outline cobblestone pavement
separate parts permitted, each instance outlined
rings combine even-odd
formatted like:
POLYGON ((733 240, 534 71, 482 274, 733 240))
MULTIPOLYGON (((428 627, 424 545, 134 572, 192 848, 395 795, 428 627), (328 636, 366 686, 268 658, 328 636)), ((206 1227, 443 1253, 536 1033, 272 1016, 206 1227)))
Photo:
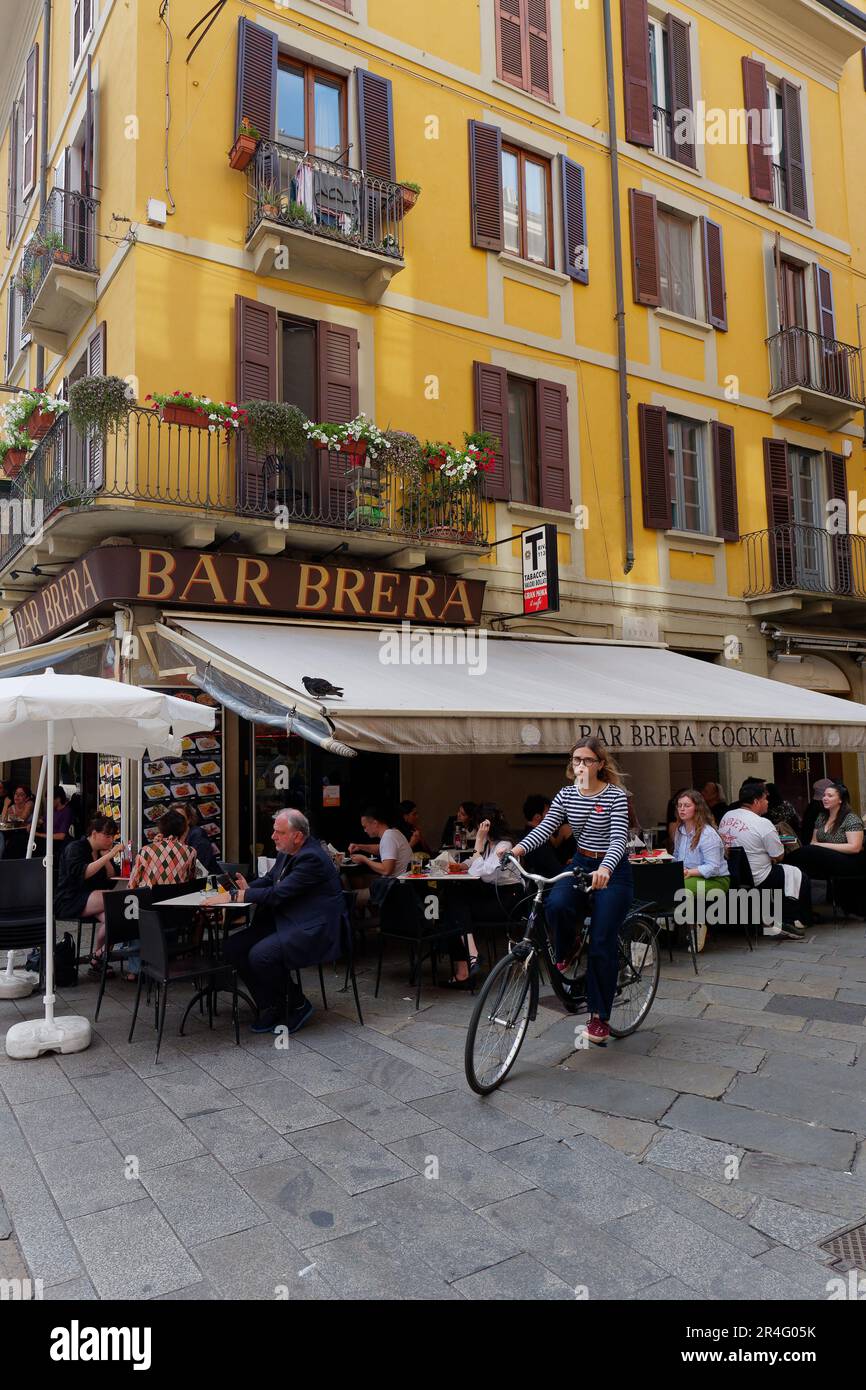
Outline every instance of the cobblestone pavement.
MULTIPOLYGON (((113 981, 88 1051, 21 1063, 0 1055, 0 1276, 42 1279, 45 1298, 364 1299, 822 1299, 833 1273, 817 1243, 866 1216, 866 930, 860 922, 817 926, 804 942, 762 940, 753 954, 734 933, 707 947, 697 978, 682 951, 663 963, 658 998, 643 1030, 602 1050, 574 1051, 575 1024, 548 995, 509 1081, 486 1100, 469 1092, 462 1073, 462 1053, 471 999, 426 985, 416 1014, 403 956, 387 957, 382 996, 372 999, 374 972, 369 956, 358 965, 366 1027, 362 1030, 335 974, 326 972, 330 1009, 321 1011, 314 972, 307 972, 316 1018, 284 1048, 244 1030, 237 1049, 222 1010, 212 1033, 198 1015, 178 1037, 181 1002, 170 1006, 159 1065, 149 1010, 127 1044, 134 987, 113 981)), ((66 992, 57 1011, 93 1014, 97 987, 89 982, 66 992)), ((38 997, 0 1003, 0 1030, 43 1009, 38 997)))

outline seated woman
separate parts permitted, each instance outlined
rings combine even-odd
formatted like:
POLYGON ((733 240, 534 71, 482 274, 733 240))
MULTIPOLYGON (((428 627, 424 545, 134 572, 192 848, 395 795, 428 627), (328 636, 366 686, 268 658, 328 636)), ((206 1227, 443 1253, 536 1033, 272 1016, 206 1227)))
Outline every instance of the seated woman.
POLYGON ((474 835, 477 830, 480 818, 476 804, 469 800, 464 800, 458 806, 456 815, 449 817, 443 828, 440 848, 451 848, 454 844, 454 835, 455 829, 458 825, 467 835, 474 835))
POLYGON ((413 852, 419 852, 429 856, 436 852, 429 845, 426 840, 420 824, 420 818, 417 804, 410 800, 403 800, 399 806, 399 818, 396 828, 406 837, 413 852))
MULTIPOLYGON (((152 842, 144 845, 136 857, 129 879, 129 890, 190 882, 195 878, 197 851, 187 844, 189 829, 187 818, 180 810, 172 808, 164 813, 157 824, 159 833, 152 842)), ((140 953, 137 943, 133 943, 128 952, 124 978, 131 982, 137 979, 140 968, 140 953)))
POLYGON ((787 851, 799 847, 799 840, 791 841, 784 828, 788 826, 795 836, 799 836, 801 827, 799 818, 793 805, 784 797, 776 784, 769 781, 766 785, 768 804, 766 816, 778 830, 781 826, 784 833, 780 833, 780 838, 787 851))
POLYGON ((95 920, 97 927, 89 972, 90 978, 100 978, 105 933, 104 918, 104 890, 110 888, 116 874, 113 862, 117 826, 113 819, 104 815, 95 815, 90 822, 87 835, 68 844, 62 854, 54 903, 55 917, 68 920, 80 918, 95 920))
POLYGON ((468 875, 482 881, 476 885, 463 887, 458 881, 446 888, 444 906, 458 929, 451 944, 451 955, 454 972, 444 987, 460 989, 471 988, 478 973, 478 953, 471 926, 476 923, 501 923, 505 928, 512 923, 514 905, 521 895, 522 879, 517 871, 501 864, 500 855, 514 846, 501 813, 493 804, 487 803, 478 808, 480 821, 476 834, 474 853, 468 863, 468 875))
POLYGON ((378 907, 383 900, 394 878, 406 872, 412 863, 412 851, 406 837, 394 826, 392 817, 382 808, 370 807, 361 815, 361 824, 368 837, 377 839, 378 843, 351 843, 348 848, 352 861, 368 868, 375 876, 369 888, 360 889, 356 895, 356 906, 359 910, 371 904, 378 907), (380 857, 378 862, 368 857, 377 850, 380 857))
POLYGON ((207 874, 216 874, 221 872, 219 859, 213 842, 199 823, 200 818, 196 807, 191 803, 179 803, 171 809, 178 811, 187 820, 188 832, 185 843, 194 851, 198 861, 207 874))
MULTIPOLYGON (((62 845, 70 838, 70 829, 72 822, 72 813, 66 793, 60 785, 54 788, 53 805, 53 838, 56 845, 62 845)), ((39 818, 38 824, 43 828, 36 834, 38 839, 45 840, 45 816, 39 818)))
MULTIPOLYGON (((824 791, 822 797, 823 809, 818 815, 810 844, 792 853, 787 859, 802 869, 811 877, 832 880, 843 878, 866 878, 866 855, 864 851, 864 822, 851 808, 848 788, 843 782, 832 782, 824 791)), ((862 916, 866 914, 862 888, 858 889, 852 884, 837 885, 836 900, 845 912, 862 916)))
POLYGON ((712 813, 703 796, 695 790, 690 789, 680 792, 676 805, 677 825, 674 837, 674 859, 684 864, 684 887, 702 900, 697 915, 697 951, 702 951, 705 945, 707 928, 702 908, 708 896, 727 893, 730 883, 723 843, 713 823, 712 813))

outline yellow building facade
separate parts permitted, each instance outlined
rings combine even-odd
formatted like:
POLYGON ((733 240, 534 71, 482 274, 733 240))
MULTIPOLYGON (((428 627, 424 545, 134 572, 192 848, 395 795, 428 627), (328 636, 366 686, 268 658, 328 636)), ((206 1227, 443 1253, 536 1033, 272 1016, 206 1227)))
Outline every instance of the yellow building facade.
MULTIPOLYGON (((476 526, 408 531, 395 506, 365 531, 315 501, 278 531, 261 503, 259 460, 192 430, 158 450, 149 422, 136 412, 129 438, 75 464, 93 495, 86 509, 62 490, 71 455, 39 445, 10 486, 45 503, 42 535, 2 538, 0 581, 8 611, 44 582, 32 566, 64 565, 111 536, 198 549, 226 542, 250 555, 325 555, 339 545, 362 562, 486 581, 484 621, 512 629, 653 642, 760 674, 821 688, 863 699, 860 656, 866 573, 855 508, 832 530, 833 501, 865 498, 863 374, 858 306, 866 303, 865 74, 866 14, 841 0, 591 0, 442 0, 436 7, 393 0, 229 1, 211 17, 203 0, 131 5, 115 0, 61 0, 48 11, 37 0, 19 5, 0 65, 0 168, 8 171, 0 301, 5 317, 5 386, 55 391, 91 371, 125 378, 137 400, 176 388, 228 402, 266 394, 327 420, 350 408, 422 439, 460 441, 463 431, 486 428, 502 440, 476 526), (524 618, 518 534, 541 522, 557 527, 560 612, 524 618), (255 127, 256 150, 243 170, 229 162, 243 117, 255 127), (46 263, 39 229, 58 232, 71 261, 46 263)), ((714 760, 665 759, 665 783, 720 775, 730 795, 747 767, 736 751, 714 760)), ((759 755, 755 771, 803 786, 829 764, 759 755)), ((403 795, 420 787, 418 760, 403 759, 403 795)), ((858 785, 856 755, 830 769, 858 785)))

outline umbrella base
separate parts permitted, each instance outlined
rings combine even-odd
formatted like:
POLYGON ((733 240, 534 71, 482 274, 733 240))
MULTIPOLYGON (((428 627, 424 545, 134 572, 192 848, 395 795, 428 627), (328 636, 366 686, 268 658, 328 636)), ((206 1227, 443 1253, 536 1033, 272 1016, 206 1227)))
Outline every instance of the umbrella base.
POLYGON ((13 1026, 6 1032, 6 1051, 8 1056, 17 1059, 35 1058, 44 1052, 57 1051, 68 1053, 85 1050, 91 1043, 91 1026, 88 1019, 78 1016, 66 1016, 49 1023, 44 1018, 24 1021, 13 1026))
POLYGON ((25 970, 15 970, 10 974, 4 971, 0 974, 0 999, 20 998, 31 995, 37 987, 39 978, 36 973, 25 970))

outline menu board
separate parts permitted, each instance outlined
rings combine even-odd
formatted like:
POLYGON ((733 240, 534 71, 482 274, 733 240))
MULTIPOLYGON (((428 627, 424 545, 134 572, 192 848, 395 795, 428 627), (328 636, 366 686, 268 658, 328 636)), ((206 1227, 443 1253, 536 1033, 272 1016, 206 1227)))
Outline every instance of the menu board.
POLYGON ((122 760, 118 755, 104 754, 98 756, 98 765, 97 812, 113 818, 120 827, 121 816, 122 780, 122 760))
POLYGON ((223 719, 221 707, 208 695, 193 695, 187 688, 163 692, 217 708, 214 731, 183 737, 180 755, 163 759, 142 760, 142 816, 143 840, 150 843, 158 833, 158 821, 169 807, 193 804, 198 812, 200 825, 213 843, 219 858, 223 858, 224 821, 223 808, 223 719))

